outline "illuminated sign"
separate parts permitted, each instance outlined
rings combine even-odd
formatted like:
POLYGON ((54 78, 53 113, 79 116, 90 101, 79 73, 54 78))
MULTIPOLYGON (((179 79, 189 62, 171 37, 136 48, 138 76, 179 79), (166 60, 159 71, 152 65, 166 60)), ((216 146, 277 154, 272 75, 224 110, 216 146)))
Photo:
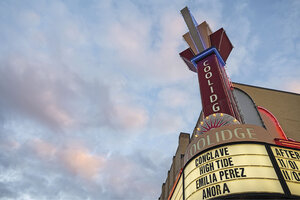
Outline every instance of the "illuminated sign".
POLYGON ((221 196, 242 193, 275 193, 284 194, 280 183, 264 145, 258 144, 234 144, 220 147, 198 155, 185 166, 184 173, 184 184, 185 198, 186 200, 215 198, 221 196))
POLYGON ((192 140, 187 147, 184 157, 184 167, 176 180, 168 199, 175 200, 179 199, 190 200, 221 198, 226 196, 235 197, 241 197, 249 195, 270 195, 270 197, 285 197, 292 198, 300 196, 300 151, 281 147, 274 144, 283 144, 296 145, 287 140, 278 142, 277 134, 271 133, 275 130, 270 128, 269 123, 263 124, 260 115, 251 99, 248 103, 238 107, 237 101, 244 102, 245 94, 235 92, 235 98, 233 95, 231 85, 224 68, 226 61, 233 47, 225 32, 222 28, 212 34, 206 21, 198 25, 186 6, 181 12, 189 30, 183 37, 189 45, 188 49, 179 54, 191 71, 197 72, 199 82, 203 114, 206 118, 196 128, 192 140), (242 124, 228 126, 234 119, 242 124), (224 119, 225 114, 232 116, 228 122, 224 119), (222 114, 224 124, 216 117, 222 114))
POLYGON ((184 165, 195 155, 205 150, 214 146, 231 142, 252 141, 258 142, 258 141, 267 143, 274 144, 274 141, 270 134, 263 128, 255 125, 245 124, 241 124, 235 125, 226 126, 214 129, 202 134, 196 138, 194 138, 187 148, 184 158, 184 165))
POLYGON ((175 189, 171 198, 171 200, 182 200, 183 198, 183 193, 182 178, 183 180, 182 176, 182 174, 179 180, 175 189))
POLYGON ((183 17, 189 30, 190 31, 183 36, 190 48, 179 54, 191 71, 196 71, 191 62, 197 66, 197 70, 200 87, 201 98, 202 100, 202 105, 204 116, 208 116, 215 113, 225 113, 234 117, 237 119, 238 113, 234 113, 233 108, 230 101, 231 97, 231 92, 228 84, 227 83, 227 76, 224 69, 219 68, 225 65, 222 55, 226 60, 229 54, 232 49, 232 45, 229 40, 223 29, 221 29, 213 34, 209 27, 209 26, 205 21, 199 25, 199 26, 187 7, 184 7, 181 11, 183 17), (211 41, 213 42, 214 46, 211 46, 211 41))
POLYGON ((199 123, 201 124, 197 124, 197 128, 196 129, 197 131, 194 136, 197 137, 203 134, 204 133, 216 128, 237 124, 240 124, 239 121, 230 115, 222 113, 216 113, 218 114, 213 114, 208 116, 204 118, 204 120, 199 123))
POLYGON ((225 89, 221 75, 220 66, 217 58, 214 53, 198 62, 197 67, 201 94, 202 104, 204 116, 208 116, 214 113, 225 113, 234 116, 233 112, 231 109, 226 89, 225 89))
POLYGON ((276 159, 276 161, 285 180, 288 187, 292 195, 299 195, 300 197, 300 150, 297 150, 279 147, 272 146, 271 148, 274 155, 276 159))

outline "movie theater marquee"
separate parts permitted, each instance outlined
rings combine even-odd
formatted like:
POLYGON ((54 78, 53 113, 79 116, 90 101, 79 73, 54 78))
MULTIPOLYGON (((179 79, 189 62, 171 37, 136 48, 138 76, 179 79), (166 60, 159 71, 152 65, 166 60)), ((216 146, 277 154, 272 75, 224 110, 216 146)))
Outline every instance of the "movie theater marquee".
POLYGON ((214 149, 198 155, 187 164, 184 171, 185 187, 185 199, 204 199, 226 195, 249 192, 255 192, 284 193, 270 159, 264 145, 260 144, 234 144, 230 145, 227 145, 214 149))
POLYGON ((225 32, 222 28, 212 33, 207 23, 203 22, 198 25, 186 6, 181 12, 189 30, 183 37, 190 47, 179 54, 190 70, 198 74, 203 115, 203 121, 196 128, 191 141, 188 146, 184 155, 184 166, 177 178, 167 200, 193 200, 219 198, 231 198, 245 196, 257 197, 300 198, 300 151, 293 148, 278 146, 274 134, 269 132, 263 123, 255 104, 251 105, 256 112, 252 117, 256 117, 261 123, 249 124, 242 118, 250 112, 245 112, 243 116, 233 95, 231 85, 224 68, 227 59, 233 47, 225 32))
POLYGON ((211 130, 195 139, 190 143, 185 154, 183 172, 180 176, 173 194, 170 199, 172 200, 183 199, 188 200, 220 198, 242 194, 267 194, 284 197, 285 196, 293 197, 300 196, 300 151, 292 148, 285 148, 275 145, 268 132, 261 127, 247 124, 239 124, 241 125, 226 126, 211 130))

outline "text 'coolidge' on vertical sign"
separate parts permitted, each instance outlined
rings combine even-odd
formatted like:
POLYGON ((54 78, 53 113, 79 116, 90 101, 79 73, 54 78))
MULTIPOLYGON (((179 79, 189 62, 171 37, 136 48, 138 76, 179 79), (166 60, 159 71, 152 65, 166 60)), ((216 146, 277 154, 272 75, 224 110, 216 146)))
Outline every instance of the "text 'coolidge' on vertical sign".
POLYGON ((202 60, 197 64, 198 76, 200 87, 202 103, 204 115, 207 116, 214 113, 225 113, 234 116, 230 108, 230 104, 223 84, 220 84, 223 82, 220 70, 220 66, 216 55, 213 54, 202 60))

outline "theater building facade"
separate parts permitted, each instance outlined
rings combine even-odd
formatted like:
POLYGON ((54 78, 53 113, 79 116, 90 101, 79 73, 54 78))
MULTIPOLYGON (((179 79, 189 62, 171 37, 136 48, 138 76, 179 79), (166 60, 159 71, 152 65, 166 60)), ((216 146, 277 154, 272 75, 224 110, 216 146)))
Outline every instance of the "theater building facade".
POLYGON ((179 54, 190 70, 198 75, 202 109, 201 113, 192 134, 180 133, 178 146, 165 182, 162 185, 162 190, 159 200, 231 199, 260 199, 264 198, 275 199, 300 199, 300 141, 300 111, 300 95, 298 94, 231 82, 228 77, 224 68, 227 59, 232 49, 232 45, 223 28, 213 33, 207 23, 203 21, 199 26, 186 6, 181 12, 189 30, 190 31, 182 36, 190 47, 179 54))

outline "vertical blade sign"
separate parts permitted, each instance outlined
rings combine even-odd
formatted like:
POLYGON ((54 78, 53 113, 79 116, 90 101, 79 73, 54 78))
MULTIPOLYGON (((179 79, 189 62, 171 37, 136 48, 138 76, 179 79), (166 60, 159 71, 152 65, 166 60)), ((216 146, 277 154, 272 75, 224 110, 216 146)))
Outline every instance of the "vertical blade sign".
POLYGON ((222 80, 220 65, 217 58, 215 54, 212 54, 197 63, 198 77, 199 81, 202 104, 204 116, 208 116, 214 113, 225 113, 234 116, 227 93, 222 80))

